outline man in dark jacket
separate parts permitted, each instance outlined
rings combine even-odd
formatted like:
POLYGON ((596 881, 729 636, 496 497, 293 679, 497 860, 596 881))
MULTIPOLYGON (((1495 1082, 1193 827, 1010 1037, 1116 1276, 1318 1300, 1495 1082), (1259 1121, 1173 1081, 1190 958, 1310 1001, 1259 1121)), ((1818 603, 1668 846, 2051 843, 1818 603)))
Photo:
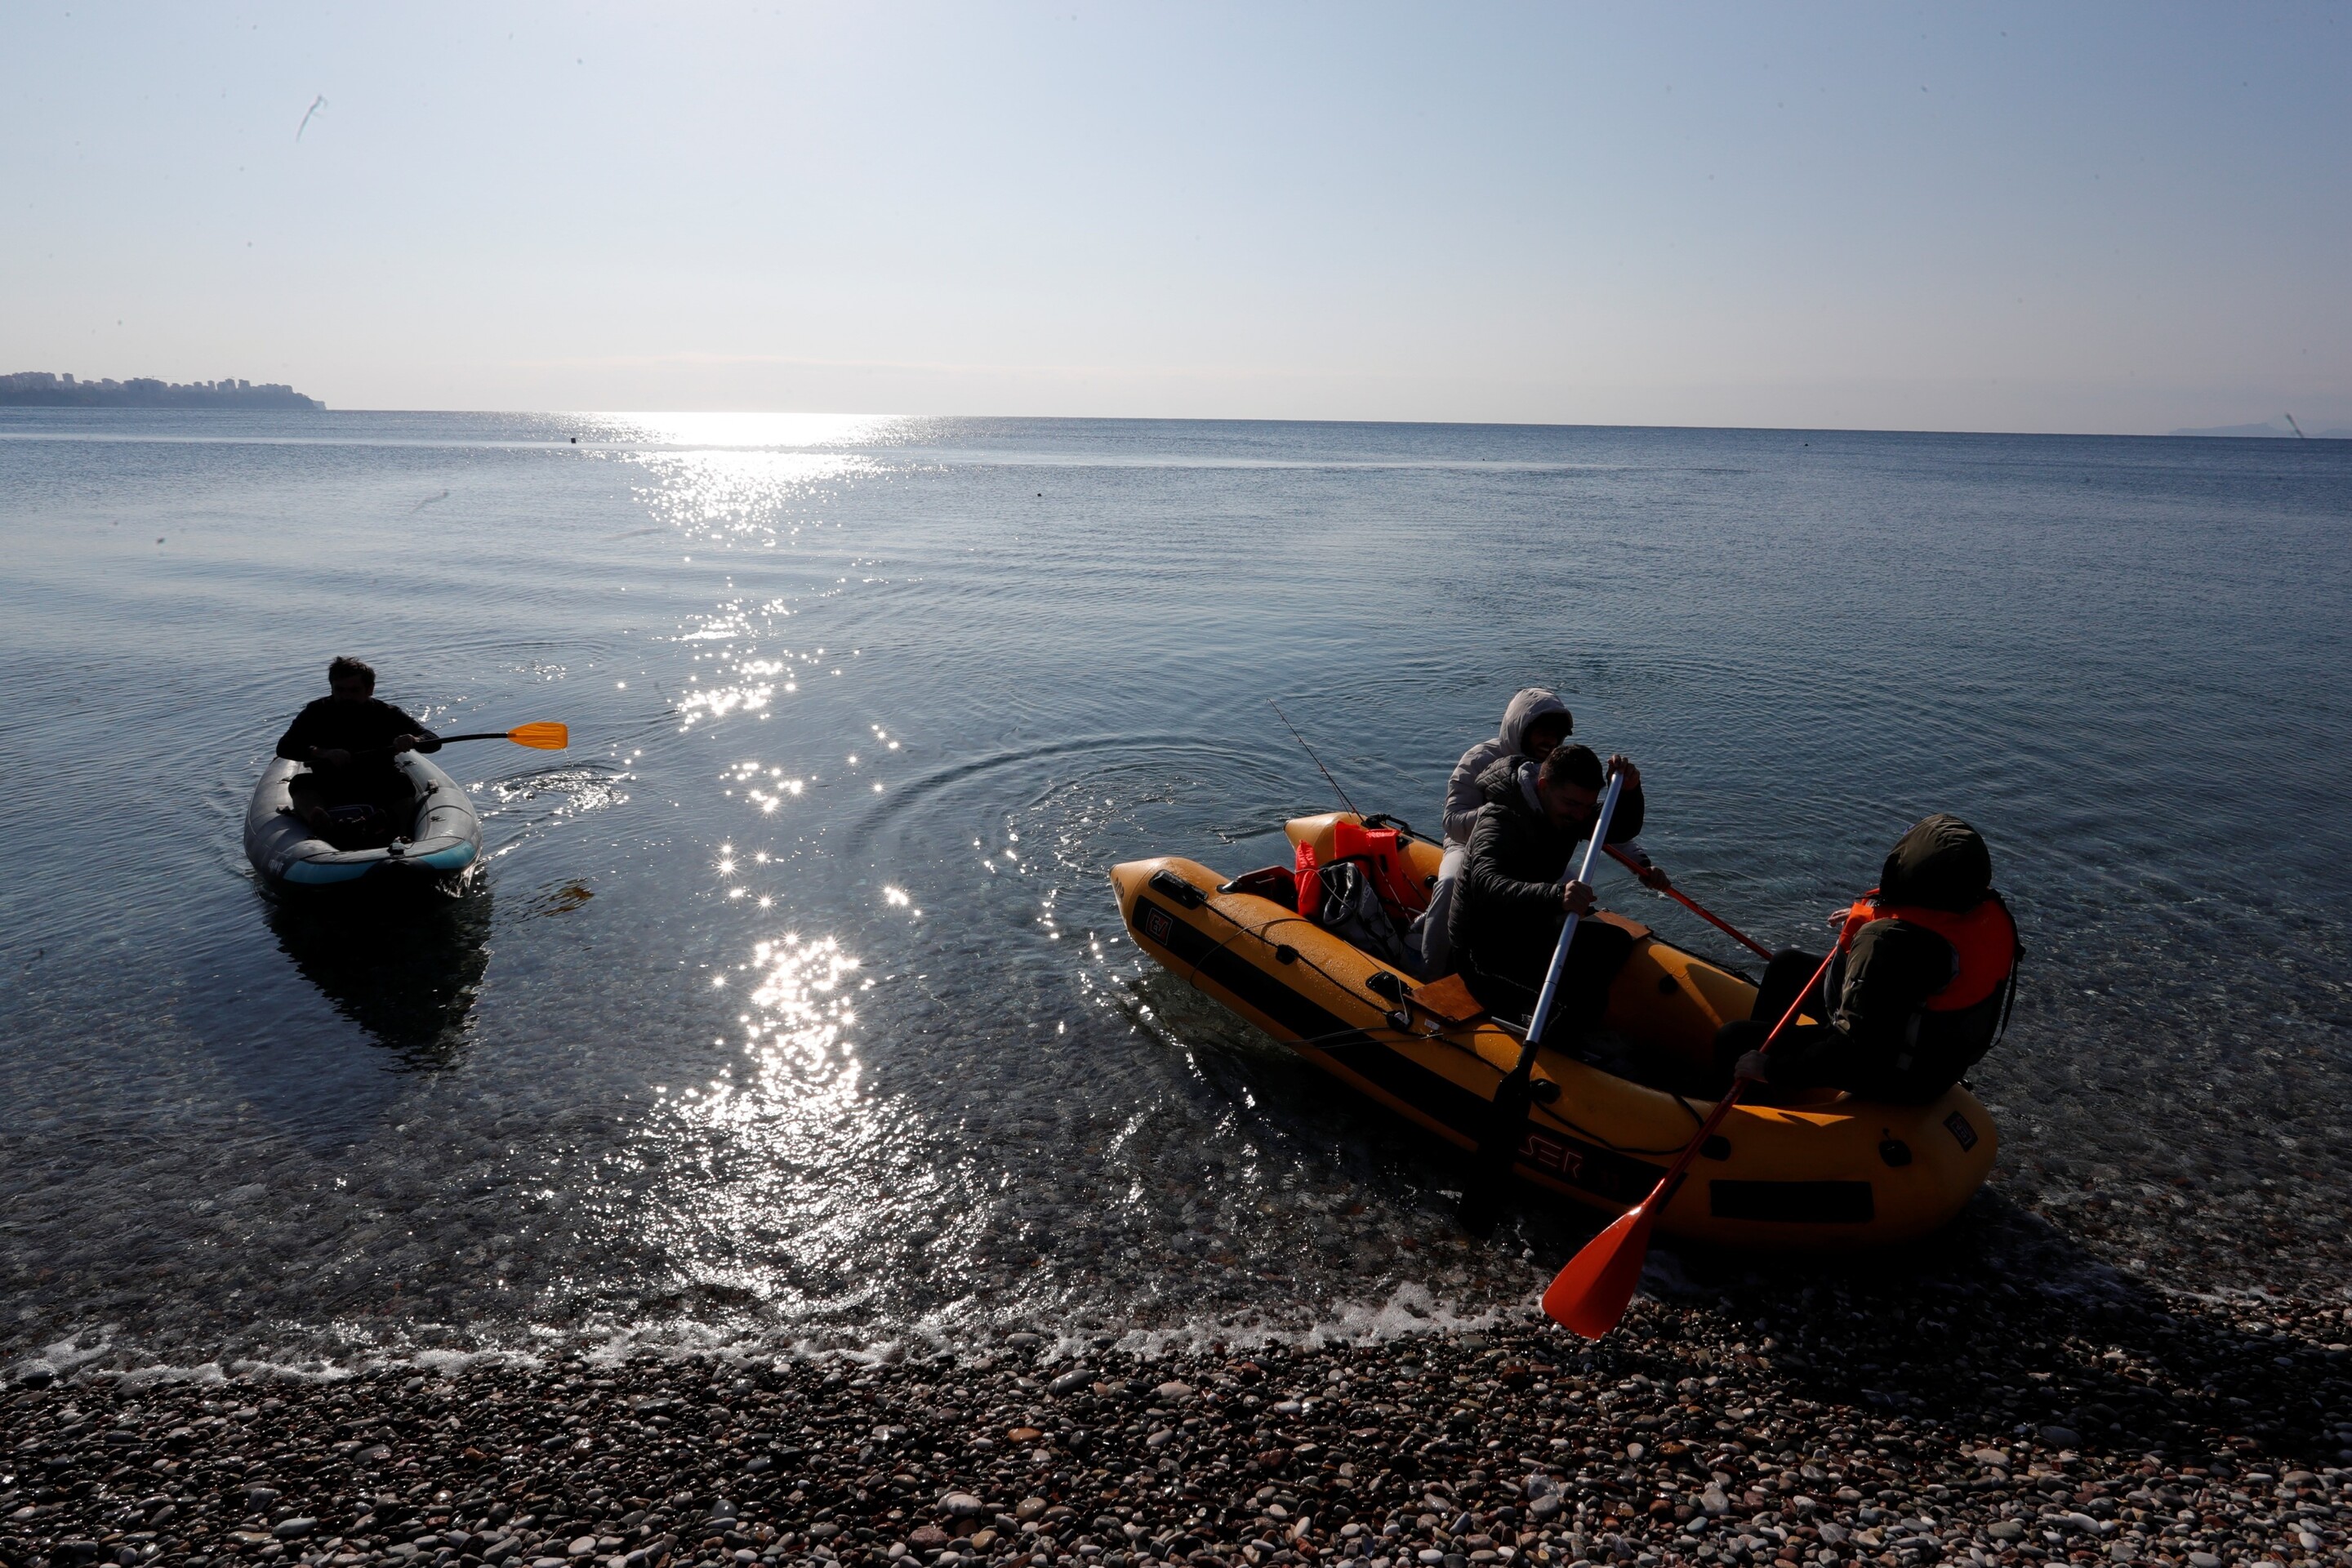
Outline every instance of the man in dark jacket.
POLYGON ((1877 889, 1849 910, 1837 958, 1805 1000, 1803 1014, 1819 1022, 1793 1026, 1768 1054, 1759 1050, 1770 1030, 1820 967, 1819 956, 1792 949, 1777 953, 1767 968, 1751 1017, 1724 1025, 1716 1042, 1718 1068, 1759 1088, 1754 1097, 1768 1102, 1811 1089, 1832 1088, 1894 1103, 1929 1103, 1939 1097, 1994 1045, 2006 1016, 2019 951, 2016 925, 1992 885, 1990 852, 1978 830, 1958 817, 1938 814, 1916 823, 1887 856, 1877 889))
POLYGON ((330 695, 307 704, 278 742, 276 756, 310 764, 310 773, 297 776, 292 784, 293 806, 313 831, 326 837, 333 826, 328 811, 344 805, 375 806, 397 819, 413 802, 409 785, 391 762, 394 754, 413 750, 433 752, 441 742, 418 721, 373 696, 376 678, 371 666, 356 658, 340 656, 329 665, 330 695))
MULTIPOLYGON (((1490 1011, 1507 1017, 1530 1014, 1567 913, 1586 914, 1593 906, 1593 889, 1570 876, 1571 858, 1595 825, 1606 775, 1598 756, 1581 744, 1559 746, 1538 765, 1521 756, 1504 757, 1479 775, 1486 800, 1472 826, 1449 922, 1450 942, 1465 984, 1490 1011)), ((1546 1037, 1552 1045, 1575 1041, 1599 1021, 1606 1006, 1608 987, 1632 950, 1632 938, 1620 928, 1583 919, 1571 945, 1546 1037)), ((1637 837, 1643 826, 1644 802, 1638 771, 1627 758, 1614 755, 1609 765, 1624 775, 1624 785, 1609 833, 1610 842, 1622 844, 1637 837)))

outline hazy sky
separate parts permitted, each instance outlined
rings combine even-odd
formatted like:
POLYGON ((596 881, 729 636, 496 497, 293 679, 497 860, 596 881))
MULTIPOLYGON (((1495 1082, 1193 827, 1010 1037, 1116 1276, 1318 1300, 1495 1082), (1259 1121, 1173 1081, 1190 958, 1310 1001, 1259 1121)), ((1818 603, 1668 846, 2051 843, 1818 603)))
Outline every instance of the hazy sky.
POLYGON ((0 370, 287 380, 340 407, 840 410, 2141 431, 2274 418, 2352 425, 2352 6, 1303 5, 10 5, 0 37, 0 370))

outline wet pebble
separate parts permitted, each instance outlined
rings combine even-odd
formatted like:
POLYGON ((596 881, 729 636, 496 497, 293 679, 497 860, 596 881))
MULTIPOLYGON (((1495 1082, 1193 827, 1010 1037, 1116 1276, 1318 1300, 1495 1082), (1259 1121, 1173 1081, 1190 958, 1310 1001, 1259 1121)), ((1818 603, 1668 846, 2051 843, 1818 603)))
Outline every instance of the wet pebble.
POLYGON ((1643 1300, 1597 1349, 1530 1321, 1369 1342, 1214 1349, 1143 1359, 1098 1336, 1084 1365, 1056 1359, 1051 1340, 1021 1334, 952 1357, 727 1363, 647 1356, 611 1363, 567 1352, 541 1365, 478 1363, 457 1377, 392 1366, 318 1382, 254 1376, 179 1381, 88 1368, 5 1394, 0 1561, 10 1568, 1487 1568, 1517 1563, 1746 1568, 2159 1563, 2185 1568, 2344 1564, 2352 1515, 2352 1366, 2339 1310, 2323 1303, 2169 1302, 2159 1307, 2002 1296, 1896 1301, 1826 1275, 1807 1286, 1685 1303, 1643 1300))

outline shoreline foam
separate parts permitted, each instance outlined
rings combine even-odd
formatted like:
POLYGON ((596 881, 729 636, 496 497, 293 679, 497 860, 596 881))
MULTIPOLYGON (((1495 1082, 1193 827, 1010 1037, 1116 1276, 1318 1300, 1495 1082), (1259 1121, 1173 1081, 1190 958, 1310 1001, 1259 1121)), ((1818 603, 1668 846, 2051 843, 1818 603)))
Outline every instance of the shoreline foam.
POLYGON ((1486 1327, 1345 1342, 1192 1348, 1146 1358, 1116 1340, 1015 1331, 961 1354, 675 1355, 611 1345, 342 1370, 331 1376, 33 1372, 1 1405, 14 1475, 0 1499, 0 1562, 31 1563, 272 1564, 641 1568, 907 1562, 940 1568, 1128 1568, 1389 1562, 1390 1568, 1486 1568, 1512 1563, 2028 1562, 2345 1563, 2342 1507, 2352 1500, 2352 1362, 2343 1309, 2324 1303, 2117 1297, 2105 1303, 1998 1282, 1928 1294, 1858 1276, 1686 1302, 1638 1300, 1623 1328, 1597 1348, 1516 1313, 1486 1327))

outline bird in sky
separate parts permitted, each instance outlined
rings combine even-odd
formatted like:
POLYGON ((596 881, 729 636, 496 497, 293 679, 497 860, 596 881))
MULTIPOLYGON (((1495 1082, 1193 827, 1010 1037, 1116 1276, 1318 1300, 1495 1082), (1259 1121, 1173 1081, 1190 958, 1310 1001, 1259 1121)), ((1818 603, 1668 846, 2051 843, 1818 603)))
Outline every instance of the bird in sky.
POLYGON ((315 96, 312 103, 306 110, 298 128, 297 142, 300 140, 303 132, 314 115, 328 105, 323 94, 315 96))

